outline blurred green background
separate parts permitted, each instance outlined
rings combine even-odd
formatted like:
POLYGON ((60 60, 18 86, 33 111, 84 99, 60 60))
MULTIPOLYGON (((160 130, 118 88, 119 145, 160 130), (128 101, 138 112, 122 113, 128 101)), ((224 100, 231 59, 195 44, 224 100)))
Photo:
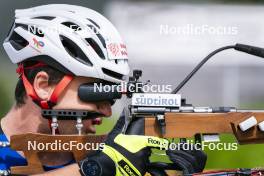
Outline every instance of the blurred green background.
MULTIPOLYGON (((259 167, 264 166, 264 145, 247 145, 243 146, 239 146, 239 151, 207 151, 208 157, 207 168, 215 169, 228 168, 255 167, 259 167)), ((15 0, 1 0, 0 3, 0 28, 0 41, 2 42, 5 36, 12 21, 14 14, 14 9, 19 8, 24 8, 43 4, 54 3, 68 3, 72 4, 81 5, 92 8, 104 14, 104 9, 107 4, 111 4, 112 1, 108 1, 76 0, 77 1, 63 0, 58 1, 52 0, 45 0, 41 1, 29 0, 23 0, 19 1, 15 0)), ((0 53, 0 86, 0 117, 3 117, 8 111, 12 105, 14 101, 13 94, 14 96, 14 90, 17 79, 15 72, 15 66, 10 63, 1 46, 0 53)), ((196 1, 168 1, 175 3, 191 3, 197 4, 201 3, 232 4, 259 5, 261 7, 264 0, 235 0, 237 1, 225 0, 196 1)), ((116 120, 118 116, 116 112, 112 119, 104 119, 103 125, 98 128, 98 133, 104 133, 110 131, 116 120)), ((240 103, 240 107, 255 108, 264 108, 264 96, 260 96, 263 100, 263 101, 257 100, 251 103, 240 103)), ((234 136, 225 135, 221 135, 222 142, 230 142, 235 141, 234 136)), ((138 0, 136 1, 127 1, 130 3, 138 3, 142 1, 138 0)), ((162 157, 153 157, 153 160, 158 160, 162 157)), ((202 101, 202 99, 197 99, 196 102, 202 101)), ((148 72, 152 74, 151 68, 148 72)), ((162 2, 157 0, 153 2, 162 2)), ((155 75, 151 78, 155 79, 155 75)), ((159 73, 162 77, 162 72, 159 73)), ((119 1, 113 1, 116 3, 119 1)), ((262 18, 258 19, 262 21, 262 18)), ((184 76, 181 74, 181 78, 184 76)), ((146 2, 151 2, 149 1, 143 1, 146 2)))

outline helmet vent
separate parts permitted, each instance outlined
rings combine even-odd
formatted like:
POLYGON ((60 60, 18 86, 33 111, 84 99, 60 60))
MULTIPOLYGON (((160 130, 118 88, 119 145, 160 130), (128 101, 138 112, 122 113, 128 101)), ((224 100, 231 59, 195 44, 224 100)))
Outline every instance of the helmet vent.
POLYGON ((104 39, 100 33, 98 33, 96 34, 99 39, 104 47, 106 48, 106 44, 104 39))
POLYGON ((28 28, 28 25, 24 24, 16 24, 15 28, 16 27, 22 27, 24 30, 28 30, 29 26, 28 28))
POLYGON ((123 75, 118 73, 105 68, 102 68, 103 73, 111 77, 113 77, 117 79, 122 80, 123 79, 123 75))
POLYGON ((105 57, 103 53, 103 52, 99 46, 93 39, 89 38, 85 38, 85 39, 94 50, 99 56, 100 58, 105 59, 105 57))
POLYGON ((74 23, 70 22, 63 22, 62 24, 74 30, 75 31, 80 31, 81 29, 82 28, 78 25, 74 23))
POLYGON ((10 44, 17 50, 20 50, 27 46, 27 45, 30 43, 21 36, 14 31, 10 37, 9 40, 10 44))
POLYGON ((56 18, 57 17, 45 16, 38 16, 40 17, 35 17, 32 19, 39 19, 52 20, 56 18))
POLYGON ((91 19, 87 18, 88 20, 98 28, 100 29, 100 27, 96 22, 91 19))
POLYGON ((63 45, 65 49, 68 53, 71 56, 80 62, 84 64, 89 66, 93 66, 93 65, 89 59, 85 54, 80 47, 71 40, 68 38, 64 36, 60 35, 60 38, 63 45))
POLYGON ((104 39, 100 33, 95 27, 91 25, 87 25, 92 31, 93 29, 93 31, 101 42, 104 47, 106 48, 105 40, 104 39))

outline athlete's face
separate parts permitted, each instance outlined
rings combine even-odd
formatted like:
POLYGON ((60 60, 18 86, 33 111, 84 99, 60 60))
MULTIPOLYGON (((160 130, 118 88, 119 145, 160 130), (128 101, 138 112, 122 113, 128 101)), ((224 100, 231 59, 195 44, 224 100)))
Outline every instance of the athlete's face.
MULTIPOLYGON (((82 133, 96 133, 95 125, 100 125, 102 122, 102 117, 110 117, 112 114, 111 106, 108 101, 98 102, 89 102, 91 103, 81 101, 78 96, 78 89, 81 84, 86 83, 90 83, 98 81, 98 80, 91 78, 79 77, 75 77, 59 97, 57 104, 53 109, 72 110, 84 110, 97 112, 103 115, 92 120, 83 120, 83 124, 82 133)), ((34 83, 34 87, 38 96, 44 100, 48 100, 54 89, 56 86, 51 86, 47 84, 47 80, 45 72, 39 72, 40 76, 36 76, 34 83)), ((59 120, 59 130, 61 134, 77 134, 76 124, 76 120, 59 120)), ((46 127, 49 128, 49 126, 46 127)))
MULTIPOLYGON (((53 108, 56 109, 71 109, 84 110, 96 112, 97 112, 103 115, 92 120, 83 120, 83 132, 86 133, 95 133, 96 131, 94 125, 100 125, 102 122, 102 117, 110 117, 112 114, 111 105, 108 101, 98 102, 91 102, 89 103, 81 101, 78 96, 78 89, 81 84, 95 82, 96 80, 91 78, 77 77, 76 76, 67 88, 60 97, 58 101, 58 104, 53 108)), ((61 121, 61 126, 60 130, 64 133, 69 134, 76 133, 77 131, 75 125, 76 125, 76 121, 61 121)))

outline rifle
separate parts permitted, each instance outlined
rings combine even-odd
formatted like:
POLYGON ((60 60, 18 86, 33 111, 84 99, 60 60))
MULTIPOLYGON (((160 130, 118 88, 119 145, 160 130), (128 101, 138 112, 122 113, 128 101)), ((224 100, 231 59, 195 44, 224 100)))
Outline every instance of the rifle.
MULTIPOLYGON (((186 101, 180 94, 176 94, 205 63, 213 56, 219 52, 228 49, 235 49, 255 56, 264 57, 264 49, 247 45, 237 44, 235 45, 223 47, 214 51, 201 61, 183 81, 179 85, 171 94, 152 94, 144 93, 141 86, 138 90, 120 92, 116 89, 111 92, 94 92, 94 85, 88 84, 81 85, 78 91, 79 98, 83 101, 91 102, 92 101, 98 101, 118 99, 122 97, 122 94, 126 94, 128 98, 132 98, 132 103, 127 107, 126 114, 127 124, 124 129, 123 133, 136 134, 140 134, 165 138, 180 138, 183 142, 185 138, 194 137, 196 142, 202 142, 200 141, 213 135, 224 134, 233 134, 236 138, 239 144, 251 144, 264 143, 264 110, 238 110, 233 107, 196 107, 189 104, 186 101)), ((35 134, 26 134, 11 136, 11 148, 18 151, 23 151, 28 162, 28 166, 19 166, 11 168, 11 174, 34 174, 44 172, 43 167, 38 155, 41 151, 37 150, 33 151, 28 151, 28 141, 33 139, 40 143, 44 143, 58 141, 65 143, 72 141, 72 140, 84 143, 88 141, 95 144, 101 143, 105 139, 106 135, 81 135, 82 120, 88 118, 92 118, 99 114, 91 112, 68 110, 42 110, 42 115, 46 118, 52 120, 53 135, 35 134), (76 127, 78 131, 79 135, 59 135, 55 133, 58 126, 57 120, 66 120, 68 119, 75 119, 77 122, 76 127)), ((48 150, 48 152, 72 152, 76 161, 83 159, 89 151, 85 150, 78 150, 76 146, 70 150, 48 150)), ((262 170, 248 169, 250 170, 221 171, 222 175, 244 175, 263 174, 262 170)), ((134 69, 133 76, 129 78, 128 85, 136 87, 144 84, 138 80, 142 75, 142 71, 134 69)), ((160 163, 155 166, 165 169, 172 169, 171 164, 160 163)), ((220 172, 212 172, 207 174, 216 175, 220 172)))

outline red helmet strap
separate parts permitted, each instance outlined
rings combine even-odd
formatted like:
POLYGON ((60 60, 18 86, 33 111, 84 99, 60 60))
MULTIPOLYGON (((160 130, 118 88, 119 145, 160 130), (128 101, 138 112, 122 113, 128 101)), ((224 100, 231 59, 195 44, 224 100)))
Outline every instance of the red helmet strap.
MULTIPOLYGON (((19 64, 18 68, 17 69, 17 73, 21 75, 20 76, 23 82, 27 95, 32 98, 33 101, 43 109, 50 109, 54 106, 55 106, 57 102, 59 97, 72 80, 73 78, 73 76, 69 75, 65 75, 62 79, 56 86, 49 100, 45 101, 41 100, 36 93, 32 85, 27 78, 24 71, 24 67, 23 64, 19 64)), ((34 68, 42 66, 44 66, 43 64, 41 65, 36 64, 38 65, 31 67, 26 68, 34 68)), ((50 128, 51 126, 51 120, 49 120, 50 128)), ((56 132, 58 132, 57 130, 56 132)))

